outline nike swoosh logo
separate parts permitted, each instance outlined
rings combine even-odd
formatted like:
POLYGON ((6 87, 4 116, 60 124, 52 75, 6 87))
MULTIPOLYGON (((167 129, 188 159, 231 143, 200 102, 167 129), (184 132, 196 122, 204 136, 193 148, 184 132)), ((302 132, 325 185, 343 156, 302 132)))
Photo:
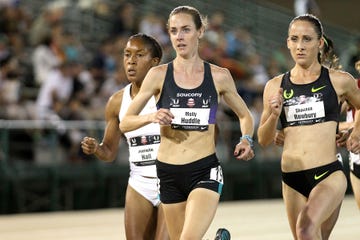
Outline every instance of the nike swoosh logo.
POLYGON ((327 171, 319 175, 316 175, 315 173, 314 178, 316 180, 318 180, 328 173, 330 171, 327 171))
POLYGON ((326 87, 326 85, 316 88, 312 87, 311 92, 313 93, 317 92, 326 87))

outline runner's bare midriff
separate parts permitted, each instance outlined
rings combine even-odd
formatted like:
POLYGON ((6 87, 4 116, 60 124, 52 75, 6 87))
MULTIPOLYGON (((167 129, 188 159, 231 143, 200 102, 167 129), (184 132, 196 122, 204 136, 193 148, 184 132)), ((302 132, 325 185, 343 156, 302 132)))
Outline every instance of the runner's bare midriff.
POLYGON ((290 172, 312 168, 330 163, 336 160, 336 147, 329 149, 329 146, 335 146, 336 136, 336 122, 329 122, 319 123, 314 125, 293 127, 287 127, 284 131, 285 135, 285 139, 282 157, 282 171, 286 172, 290 172))
POLYGON ((214 124, 210 124, 208 130, 200 132, 198 131, 174 130, 169 126, 161 126, 161 142, 160 147, 158 153, 158 159, 159 161, 171 164, 186 164, 200 159, 210 155, 215 152, 214 134, 215 129, 214 124))

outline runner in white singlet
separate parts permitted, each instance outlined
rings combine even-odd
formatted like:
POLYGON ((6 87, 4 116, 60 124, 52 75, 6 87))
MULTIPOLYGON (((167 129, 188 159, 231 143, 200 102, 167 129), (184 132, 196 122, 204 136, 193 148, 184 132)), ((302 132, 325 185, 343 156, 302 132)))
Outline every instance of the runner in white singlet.
MULTIPOLYGON (((129 147, 130 177, 129 177, 125 203, 125 223, 126 239, 159 239, 164 240, 169 239, 163 215, 163 209, 158 196, 158 181, 156 171, 155 162, 160 141, 160 132, 158 124, 148 124, 139 129, 125 133, 129 147)), ((137 94, 141 86, 146 73, 153 67, 160 63, 162 55, 162 50, 156 39, 144 34, 136 34, 129 38, 125 48, 123 62, 127 77, 130 82, 125 88, 112 95, 108 101, 105 111, 106 126, 104 136, 100 144, 95 138, 89 137, 85 137, 82 142, 82 148, 84 153, 89 154, 93 154, 98 158, 104 161, 113 161, 117 155, 120 140, 122 133, 119 128, 122 117, 127 110, 132 100, 137 94)), ((141 114, 145 114, 156 111, 155 100, 151 98, 141 114)))

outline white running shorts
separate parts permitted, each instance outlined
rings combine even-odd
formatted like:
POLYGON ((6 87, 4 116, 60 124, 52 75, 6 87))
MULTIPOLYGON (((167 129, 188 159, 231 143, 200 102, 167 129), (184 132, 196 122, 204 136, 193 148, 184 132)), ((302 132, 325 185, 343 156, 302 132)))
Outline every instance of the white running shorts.
POLYGON ((153 178, 145 177, 138 175, 136 175, 130 172, 130 176, 128 182, 128 183, 132 188, 149 201, 151 202, 154 207, 158 207, 160 203, 159 193, 158 182, 158 178, 153 178))

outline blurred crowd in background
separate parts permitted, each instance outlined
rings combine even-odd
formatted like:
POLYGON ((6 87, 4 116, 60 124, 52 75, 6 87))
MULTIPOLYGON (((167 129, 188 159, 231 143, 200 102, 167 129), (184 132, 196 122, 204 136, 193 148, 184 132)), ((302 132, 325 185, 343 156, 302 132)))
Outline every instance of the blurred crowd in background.
MULTIPOLYGON (((77 1, 71 5, 83 11, 91 11, 108 19, 111 26, 97 44, 90 45, 82 41, 79 33, 74 31, 66 22, 67 1, 46 1, 42 8, 36 11, 29 11, 20 0, 0 0, 0 119, 13 120, 46 120, 50 121, 71 120, 104 120, 104 108, 109 97, 126 85, 127 81, 122 64, 122 56, 124 45, 130 35, 141 32, 154 36, 161 44, 164 52, 163 63, 169 62, 173 57, 173 52, 166 28, 166 22, 169 12, 163 15, 155 14, 150 11, 145 14, 138 14, 136 4, 132 1, 112 1, 111 6, 106 1, 77 1)), ((265 59, 257 50, 254 38, 250 27, 239 25, 227 30, 223 25, 227 14, 223 10, 208 13, 208 28, 204 37, 200 42, 200 55, 206 60, 229 69, 235 80, 238 91, 250 108, 257 124, 262 110, 262 93, 264 86, 269 79, 291 68, 293 63, 284 42, 283 47, 273 50, 272 54, 265 59)), ((217 120, 227 124, 220 124, 220 140, 227 149, 223 151, 226 159, 231 157, 232 150, 241 133, 236 131, 238 124, 232 124, 235 115, 223 106, 217 120)), ((60 146, 67 150, 69 161, 80 162, 90 160, 80 152, 79 143, 86 132, 75 129, 57 128, 60 146)), ((360 59, 360 40, 351 44, 346 56, 347 64, 344 68, 358 77, 353 69, 355 61, 360 59)), ((276 147, 271 147, 257 153, 258 157, 278 158, 280 150, 276 147)), ((338 56, 345 56, 341 52, 338 56)))

